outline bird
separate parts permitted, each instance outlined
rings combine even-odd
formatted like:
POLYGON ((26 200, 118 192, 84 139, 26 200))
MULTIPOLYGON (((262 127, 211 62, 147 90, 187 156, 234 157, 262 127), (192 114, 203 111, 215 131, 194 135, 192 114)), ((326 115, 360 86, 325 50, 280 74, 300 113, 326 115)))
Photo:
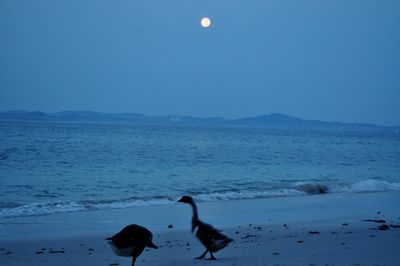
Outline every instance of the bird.
POLYGON ((147 247, 156 249, 158 248, 152 241, 153 236, 151 232, 146 228, 142 226, 135 224, 130 224, 122 229, 120 232, 111 237, 106 238, 108 241, 114 253, 119 256, 132 257, 132 266, 134 266, 137 258, 143 251, 147 247))
POLYGON ((195 235, 206 248, 206 251, 201 255, 194 259, 204 259, 207 253, 209 252, 212 260, 216 260, 215 255, 214 257, 213 252, 216 252, 226 247, 229 243, 234 240, 230 238, 221 233, 211 225, 203 222, 199 219, 197 207, 192 197, 190 196, 182 196, 178 201, 178 202, 190 204, 193 211, 191 232, 196 234, 195 235))

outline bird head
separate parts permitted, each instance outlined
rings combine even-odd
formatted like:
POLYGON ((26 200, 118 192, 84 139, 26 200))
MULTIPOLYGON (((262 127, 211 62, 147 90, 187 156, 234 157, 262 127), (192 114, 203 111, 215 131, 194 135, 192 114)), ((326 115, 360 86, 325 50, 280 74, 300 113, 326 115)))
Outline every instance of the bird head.
POLYGON ((183 196, 177 201, 179 202, 186 203, 190 204, 194 202, 193 198, 190 196, 183 196))

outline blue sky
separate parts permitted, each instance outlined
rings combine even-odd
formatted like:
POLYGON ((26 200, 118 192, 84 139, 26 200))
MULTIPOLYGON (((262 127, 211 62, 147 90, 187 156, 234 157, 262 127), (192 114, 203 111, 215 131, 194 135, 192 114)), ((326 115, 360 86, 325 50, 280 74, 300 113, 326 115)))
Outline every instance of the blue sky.
POLYGON ((136 112, 152 115, 173 115, 217 116, 235 118, 280 112, 303 118, 350 122, 364 122, 385 125, 400 125, 400 0, 273 0, 217 0, 170 0, 166 1, 144 0, 0 0, 0 110, 38 110, 48 112, 68 110, 88 110, 106 112, 136 112), (204 15, 211 18, 212 26, 206 29, 201 27, 199 22, 204 15))

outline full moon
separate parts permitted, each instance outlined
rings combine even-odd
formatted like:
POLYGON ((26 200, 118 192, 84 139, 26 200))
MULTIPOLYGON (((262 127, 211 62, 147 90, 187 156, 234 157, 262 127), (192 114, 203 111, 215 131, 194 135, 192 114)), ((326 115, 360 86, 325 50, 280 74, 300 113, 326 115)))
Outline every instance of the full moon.
POLYGON ((205 17, 201 19, 201 26, 205 28, 209 27, 211 24, 211 20, 207 17, 205 17))

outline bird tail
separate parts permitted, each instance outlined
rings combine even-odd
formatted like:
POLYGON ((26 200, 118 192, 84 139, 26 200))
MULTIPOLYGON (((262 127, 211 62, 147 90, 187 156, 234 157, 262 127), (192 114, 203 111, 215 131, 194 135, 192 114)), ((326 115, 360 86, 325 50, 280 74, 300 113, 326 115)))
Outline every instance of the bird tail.
POLYGON ((157 246, 151 241, 145 246, 156 249, 159 247, 157 246))

